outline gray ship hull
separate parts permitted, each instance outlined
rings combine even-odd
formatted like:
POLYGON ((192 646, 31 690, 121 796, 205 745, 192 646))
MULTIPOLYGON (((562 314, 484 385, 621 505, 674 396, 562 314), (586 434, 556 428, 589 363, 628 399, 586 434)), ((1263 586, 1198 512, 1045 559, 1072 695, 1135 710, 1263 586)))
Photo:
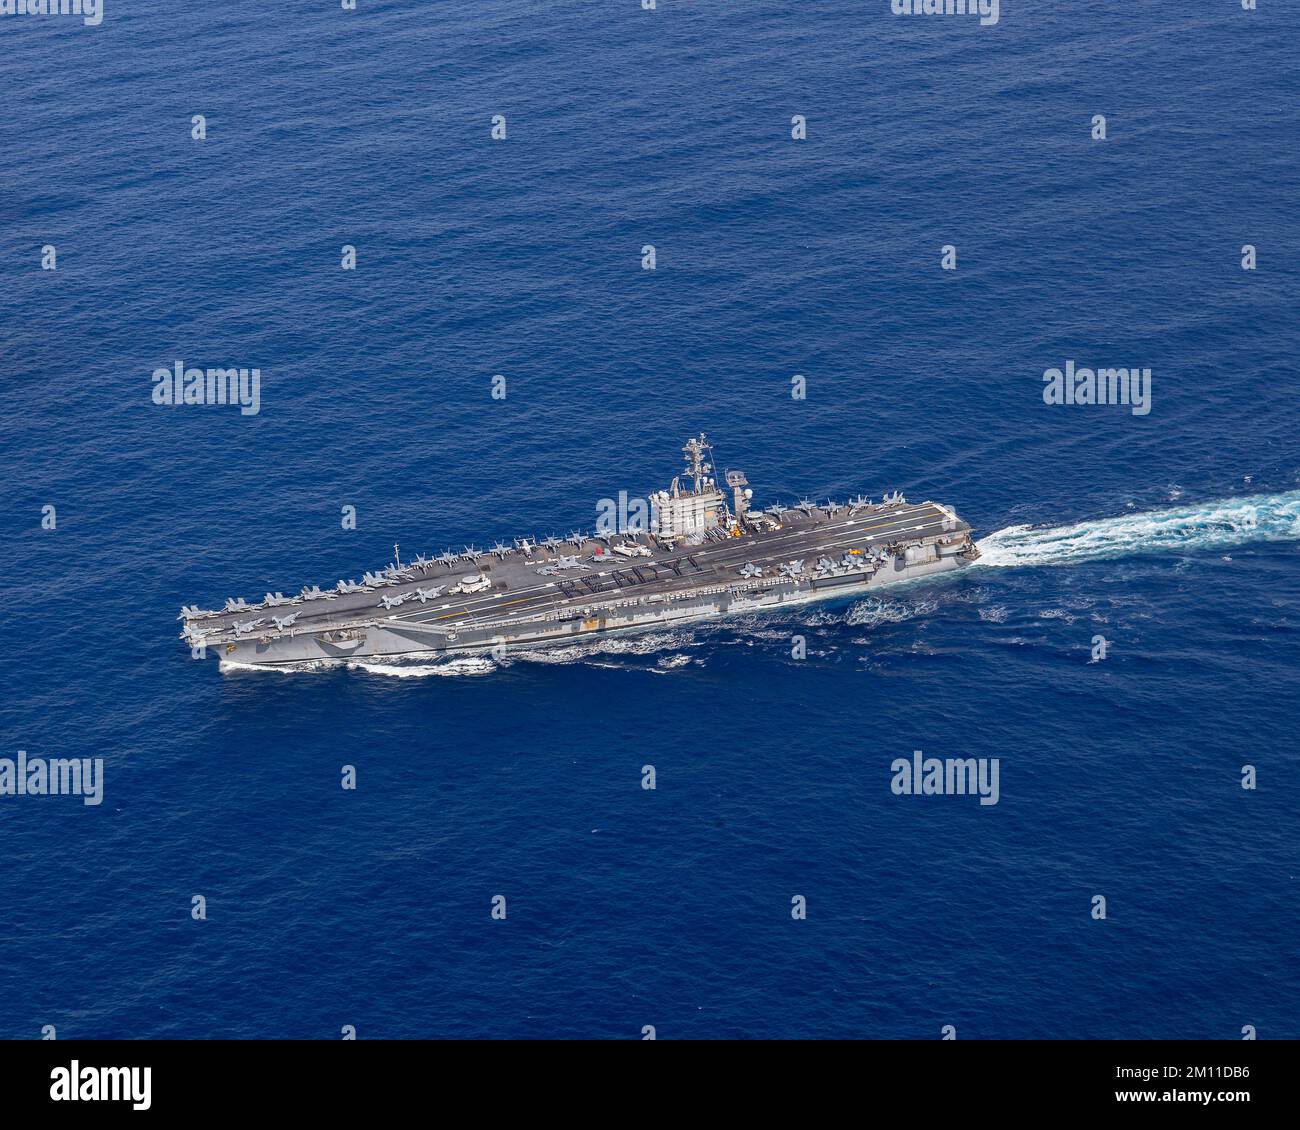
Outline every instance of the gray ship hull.
POLYGON ((229 663, 268 666, 428 654, 462 655, 583 641, 600 636, 871 592, 890 585, 961 568, 978 557, 968 525, 942 504, 895 501, 873 505, 811 507, 699 539, 664 539, 645 534, 573 541, 567 559, 560 550, 527 545, 471 561, 480 591, 454 591, 466 579, 466 559, 393 566, 356 592, 330 592, 209 614, 186 610, 183 637, 197 657, 215 656, 229 663))

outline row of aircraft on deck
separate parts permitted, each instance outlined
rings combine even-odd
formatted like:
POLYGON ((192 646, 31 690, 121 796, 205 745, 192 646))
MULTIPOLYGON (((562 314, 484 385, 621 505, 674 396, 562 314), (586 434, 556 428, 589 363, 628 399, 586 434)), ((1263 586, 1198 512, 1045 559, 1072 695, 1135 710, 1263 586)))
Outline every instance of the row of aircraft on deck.
MULTIPOLYGON (((649 549, 633 541, 614 546, 614 540, 628 535, 611 531, 600 531, 590 534, 575 530, 564 540, 553 535, 541 540, 517 538, 511 546, 499 541, 485 552, 469 544, 459 554, 449 549, 434 558, 418 555, 407 565, 395 563, 377 571, 365 573, 360 582, 340 579, 331 591, 322 590, 318 585, 305 586, 297 597, 287 597, 281 592, 267 593, 261 603, 250 603, 243 598, 228 598, 220 610, 205 610, 193 605, 183 607, 178 618, 187 621, 329 599, 336 596, 364 592, 417 580, 436 565, 443 565, 450 571, 461 561, 473 563, 490 554, 501 560, 516 552, 530 558, 540 546, 555 555, 535 570, 538 574, 548 576, 602 562, 609 555, 600 553, 584 563, 577 552, 572 555, 554 554, 566 542, 580 549, 588 542, 598 540, 623 556, 648 555, 649 549)), ((831 500, 821 504, 805 499, 790 507, 774 504, 759 511, 778 524, 789 513, 801 513, 810 518, 819 510, 831 518, 846 509, 852 517, 864 510, 907 502, 898 491, 884 497, 879 505, 859 495, 843 505, 831 500)), ((424 603, 445 593, 447 585, 382 596, 376 606, 391 610, 412 599, 424 603)), ((872 557, 846 555, 837 563, 823 556, 814 568, 823 575, 837 568, 871 568, 874 564, 872 557)), ((804 573, 803 559, 786 562, 778 567, 778 576, 797 577, 804 573)), ((264 616, 234 623, 235 634, 243 636, 266 623, 264 616)), ((292 627, 300 613, 295 612, 289 615, 268 617, 279 632, 292 627)), ((746 579, 764 576, 764 567, 747 562, 737 572, 746 579)), ((195 635, 211 634, 195 629, 195 635)))

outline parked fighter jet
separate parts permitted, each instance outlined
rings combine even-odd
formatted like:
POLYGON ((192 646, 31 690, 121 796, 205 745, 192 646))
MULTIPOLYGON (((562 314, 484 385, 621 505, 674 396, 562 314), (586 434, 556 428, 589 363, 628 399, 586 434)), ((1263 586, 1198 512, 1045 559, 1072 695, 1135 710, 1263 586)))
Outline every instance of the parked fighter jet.
POLYGON ((227 598, 223 611, 238 611, 246 609, 248 606, 246 600, 242 597, 238 598, 227 598))
POLYGON ((812 516, 816 509, 815 503, 807 499, 803 499, 797 504, 796 509, 805 513, 808 517, 812 516))
POLYGON ((580 531, 576 530, 570 533, 566 540, 573 545, 580 548, 588 539, 586 535, 580 531))
POLYGON ((501 560, 513 550, 498 540, 491 548, 490 552, 501 560))
POLYGON ((236 635, 242 635, 252 630, 264 622, 263 618, 257 618, 242 623, 238 622, 235 625, 235 629, 236 635))
POLYGON ((438 556, 437 561, 446 565, 449 570, 460 560, 460 555, 455 553, 448 549, 438 556))
POLYGON ((445 587, 436 587, 428 589, 416 588, 411 598, 417 599, 423 604, 428 600, 437 597, 443 593, 445 587))
POLYGON ((303 599, 309 601, 323 599, 327 598, 327 594, 322 591, 318 585, 314 585, 309 588, 304 586, 300 594, 303 599))
POLYGON ((264 597, 263 603, 268 607, 275 607, 292 603, 290 599, 284 597, 283 593, 278 592, 274 593, 267 593, 264 597))
POLYGON ((803 573, 803 559, 796 559, 788 562, 780 566, 779 573, 784 576, 791 577, 797 577, 803 573))
POLYGON ((275 624, 277 629, 282 631, 292 626, 299 616, 299 612, 295 612, 283 618, 272 616, 271 618, 275 624))
POLYGON ((762 568, 746 561, 744 566, 739 571, 741 577, 748 578, 762 576, 763 572, 762 568))
POLYGON ((398 594, 396 595, 385 595, 381 597, 380 605, 386 609, 391 609, 400 605, 407 599, 409 594, 398 594))

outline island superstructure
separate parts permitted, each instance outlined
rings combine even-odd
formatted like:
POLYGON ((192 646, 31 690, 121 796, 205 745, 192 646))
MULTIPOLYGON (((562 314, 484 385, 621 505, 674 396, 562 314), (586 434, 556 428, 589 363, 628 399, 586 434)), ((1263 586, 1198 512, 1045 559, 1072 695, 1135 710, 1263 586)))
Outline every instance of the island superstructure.
POLYGON ((538 540, 527 537, 402 562, 395 546, 392 564, 324 590, 312 584, 290 598, 277 591, 255 603, 230 597, 220 609, 181 608, 182 638, 198 656, 213 655, 232 663, 268 665, 432 653, 462 654, 514 647, 575 642, 600 635, 862 593, 891 584, 959 568, 980 556, 967 525, 951 508, 932 501, 912 504, 896 492, 875 503, 859 496, 844 503, 803 501, 757 509, 744 472, 726 470, 721 484, 714 476, 711 446, 703 433, 684 444, 684 474, 650 495, 639 516, 612 515, 592 532, 538 540))

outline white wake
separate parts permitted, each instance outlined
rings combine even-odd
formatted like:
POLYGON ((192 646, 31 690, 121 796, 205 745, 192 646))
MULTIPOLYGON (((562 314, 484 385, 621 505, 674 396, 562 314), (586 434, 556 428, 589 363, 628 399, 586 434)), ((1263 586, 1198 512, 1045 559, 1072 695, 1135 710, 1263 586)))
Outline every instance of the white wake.
POLYGON ((1068 565, 1153 552, 1214 550, 1256 542, 1300 540, 1300 490, 1273 495, 1251 496, 1046 528, 1019 525, 1004 528, 977 542, 982 555, 978 564, 993 567, 1068 565))
POLYGON ((346 662, 347 669, 382 676, 400 678, 449 677, 491 674, 497 669, 496 664, 486 658, 463 657, 432 663, 391 662, 387 663, 373 660, 358 660, 346 662))

